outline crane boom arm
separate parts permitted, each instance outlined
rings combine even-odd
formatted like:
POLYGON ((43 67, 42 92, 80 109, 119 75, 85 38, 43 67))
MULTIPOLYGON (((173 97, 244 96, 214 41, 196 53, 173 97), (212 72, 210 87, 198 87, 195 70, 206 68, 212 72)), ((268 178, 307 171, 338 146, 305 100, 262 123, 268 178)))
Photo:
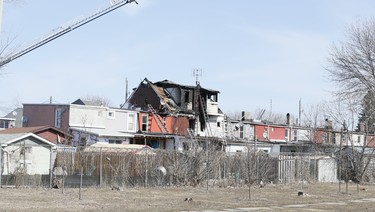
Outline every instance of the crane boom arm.
POLYGON ((91 15, 87 17, 81 19, 75 23, 69 26, 64 27, 60 27, 57 31, 50 35, 34 43, 22 50, 10 55, 5 58, 0 60, 0 67, 1 67, 14 60, 48 43, 53 40, 78 28, 113 11, 129 3, 130 3, 134 2, 138 4, 135 0, 121 0, 116 2, 110 6, 91 15))

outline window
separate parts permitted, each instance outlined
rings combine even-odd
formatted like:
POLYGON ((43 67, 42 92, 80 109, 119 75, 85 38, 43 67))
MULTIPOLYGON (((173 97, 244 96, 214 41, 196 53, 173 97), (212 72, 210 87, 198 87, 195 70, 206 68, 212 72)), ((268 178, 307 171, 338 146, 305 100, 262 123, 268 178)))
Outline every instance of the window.
POLYGON ((297 141, 298 139, 298 131, 296 130, 295 129, 293 135, 294 133, 294 141, 297 141))
POLYGON ((111 119, 115 119, 115 111, 108 111, 107 118, 111 119))
POLYGON ((148 130, 148 115, 142 115, 142 130, 143 132, 148 130))
POLYGON ((62 111, 62 110, 61 108, 57 108, 55 111, 55 127, 57 128, 61 128, 62 111))
POLYGON ((244 136, 244 128, 242 124, 240 127, 240 138, 242 138, 243 140, 244 136))
POLYGON ((0 128, 4 128, 5 129, 9 128, 9 122, 5 120, 0 120, 0 128))
POLYGON ((289 129, 285 129, 285 140, 288 141, 289 141, 289 129))
POLYGON ((219 122, 217 122, 217 127, 220 127, 221 125, 221 123, 219 122))
POLYGON ((128 131, 134 131, 134 121, 135 119, 134 116, 135 118, 134 114, 129 114, 128 117, 128 131))
POLYGON ((110 139, 109 138, 108 143, 113 144, 122 144, 122 140, 110 139))
POLYGON ((184 96, 184 101, 185 103, 189 103, 189 91, 185 91, 184 96))

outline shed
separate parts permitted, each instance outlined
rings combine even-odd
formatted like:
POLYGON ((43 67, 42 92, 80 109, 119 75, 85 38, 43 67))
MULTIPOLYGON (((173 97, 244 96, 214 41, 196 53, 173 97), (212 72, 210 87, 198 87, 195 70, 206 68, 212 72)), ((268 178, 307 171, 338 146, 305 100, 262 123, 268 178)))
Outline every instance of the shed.
POLYGON ((337 162, 334 158, 327 156, 316 157, 314 168, 316 169, 315 174, 316 172, 316 178, 318 181, 319 182, 338 182, 337 170, 338 170, 337 162))
POLYGON ((17 134, 0 134, 0 173, 3 175, 9 175, 13 174, 20 173, 31 175, 39 174, 40 175, 45 175, 50 173, 50 169, 52 165, 53 157, 53 152, 55 148, 55 144, 43 138, 32 133, 21 133, 17 134))

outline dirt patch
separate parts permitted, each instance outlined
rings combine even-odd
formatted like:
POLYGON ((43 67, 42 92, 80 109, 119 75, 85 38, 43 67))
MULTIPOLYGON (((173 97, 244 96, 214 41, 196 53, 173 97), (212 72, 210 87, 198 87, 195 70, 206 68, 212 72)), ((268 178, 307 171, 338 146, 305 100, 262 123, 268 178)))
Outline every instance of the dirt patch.
POLYGON ((249 187, 238 188, 234 187, 220 188, 190 187, 137 188, 120 188, 120 190, 113 190, 109 188, 86 188, 82 190, 82 200, 79 200, 79 189, 75 188, 65 188, 64 193, 59 189, 35 188, 4 188, 0 189, 0 207, 2 211, 40 211, 45 210, 52 211, 96 211, 100 210, 109 211, 197 211, 210 210, 223 211, 230 208, 234 211, 272 210, 285 211, 300 211, 301 209, 339 211, 364 211, 375 208, 375 185, 361 185, 358 193, 355 183, 348 186, 348 194, 345 185, 341 187, 341 194, 338 190, 338 184, 306 184, 302 190, 300 185, 268 185, 263 188, 254 186, 250 188, 250 194, 251 198, 249 201, 249 187), (304 195, 298 196, 298 191, 303 191, 304 195))

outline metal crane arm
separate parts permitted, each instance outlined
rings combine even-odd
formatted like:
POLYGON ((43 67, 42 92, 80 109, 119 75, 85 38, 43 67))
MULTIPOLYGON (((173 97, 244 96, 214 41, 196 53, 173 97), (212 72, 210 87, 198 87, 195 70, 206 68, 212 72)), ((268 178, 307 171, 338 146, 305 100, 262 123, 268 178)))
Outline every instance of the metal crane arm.
POLYGON ((110 6, 91 15, 87 17, 81 19, 75 23, 69 26, 59 28, 58 31, 32 44, 24 49, 13 54, 5 58, 0 60, 0 67, 1 67, 14 60, 36 49, 53 40, 86 24, 104 15, 125 5, 129 3, 136 2, 134 3, 138 4, 137 1, 133 0, 121 0, 114 3, 110 6))

